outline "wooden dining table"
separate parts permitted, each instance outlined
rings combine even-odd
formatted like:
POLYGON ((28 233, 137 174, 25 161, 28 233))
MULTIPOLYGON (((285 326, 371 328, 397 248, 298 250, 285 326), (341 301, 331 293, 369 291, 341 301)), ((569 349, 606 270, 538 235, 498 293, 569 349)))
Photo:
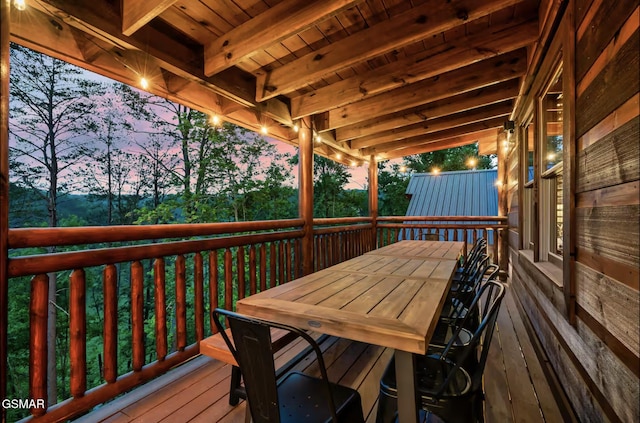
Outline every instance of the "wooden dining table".
POLYGON ((304 329, 395 349, 399 416, 400 423, 417 422, 419 398, 416 387, 415 368, 415 354, 425 354, 439 317, 463 246, 462 242, 403 240, 369 252, 362 255, 237 301, 237 311, 243 314, 304 329))

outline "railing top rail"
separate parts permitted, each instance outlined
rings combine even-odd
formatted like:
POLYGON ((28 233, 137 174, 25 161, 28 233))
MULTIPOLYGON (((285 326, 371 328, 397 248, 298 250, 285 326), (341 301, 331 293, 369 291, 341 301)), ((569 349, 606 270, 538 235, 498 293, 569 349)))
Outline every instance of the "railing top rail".
POLYGON ((382 217, 378 217, 377 222, 401 222, 424 221, 458 221, 462 222, 471 221, 487 221, 506 222, 509 218, 505 216, 386 216, 382 217))
POLYGON ((371 223, 373 219, 370 217, 344 217, 340 218, 313 218, 313 225, 329 225, 341 224, 364 223, 371 223))
POLYGON ((302 219, 285 219, 245 222, 233 222, 178 224, 141 225, 101 226, 41 228, 18 228, 9 230, 9 248, 45 247, 52 246, 93 244, 109 242, 121 242, 160 239, 181 238, 235 233, 300 227, 304 224, 302 219))

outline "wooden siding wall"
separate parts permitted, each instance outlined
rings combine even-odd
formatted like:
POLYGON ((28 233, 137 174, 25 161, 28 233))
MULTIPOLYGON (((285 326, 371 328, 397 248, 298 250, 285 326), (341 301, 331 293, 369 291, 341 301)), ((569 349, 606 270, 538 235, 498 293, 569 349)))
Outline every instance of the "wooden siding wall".
MULTIPOLYGON (((575 60, 564 66, 565 73, 573 68, 575 81, 575 138, 565 140, 575 153, 575 188, 572 198, 575 202, 574 219, 570 224, 575 232, 575 261, 570 266, 575 292, 575 324, 570 324, 563 288, 554 282, 549 263, 534 263, 531 252, 517 251, 523 224, 519 206, 523 185, 518 180, 522 173, 517 149, 510 153, 509 179, 508 183, 511 275, 514 289, 535 329, 555 371, 581 421, 639 421, 640 376, 639 249, 640 223, 639 61, 639 10, 637 1, 576 0, 570 2, 564 14, 574 19, 563 19, 554 37, 564 37, 567 26, 575 38, 575 60)), ((572 283, 565 276, 562 284, 572 283)))

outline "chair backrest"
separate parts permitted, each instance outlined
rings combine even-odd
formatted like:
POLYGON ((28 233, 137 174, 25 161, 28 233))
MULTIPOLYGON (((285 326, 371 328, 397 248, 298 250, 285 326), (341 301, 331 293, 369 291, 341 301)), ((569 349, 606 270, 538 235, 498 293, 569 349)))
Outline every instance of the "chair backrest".
POLYGON ((333 421, 337 422, 336 409, 321 350, 315 341, 305 331, 289 326, 252 318, 226 310, 217 308, 213 311, 213 315, 215 324, 240 367, 244 381, 249 406, 254 423, 271 423, 280 422, 280 414, 277 387, 277 383, 270 329, 274 327, 284 329, 294 333, 307 341, 315 352, 321 375, 325 385, 327 403, 333 421), (234 342, 230 340, 222 325, 220 317, 226 317, 229 324, 234 342))
MULTIPOLYGON (((477 354, 477 346, 482 345, 478 364, 471 375, 471 390, 478 390, 481 388, 482 376, 486 362, 500 306, 506 291, 504 284, 494 279, 490 279, 481 286, 473 300, 470 307, 476 307, 480 300, 487 305, 484 308, 486 311, 483 316, 469 343, 464 347, 464 351, 460 354, 455 355, 456 360, 449 373, 436 395, 439 396, 446 390, 450 382, 455 381, 455 376, 458 370, 471 354, 477 354)), ((469 317, 469 313, 457 328, 450 340, 444 349, 439 355, 441 361, 448 361, 448 354, 450 350, 454 345, 465 325, 466 321, 469 317)))
POLYGON ((233 355, 238 363, 243 375, 249 405, 254 422, 258 423, 269 422, 279 422, 280 418, 276 379, 270 330, 269 326, 259 321, 247 319, 229 311, 216 309, 214 313, 214 321, 233 355), (230 341, 220 322, 219 316, 227 317, 234 343, 230 341))
POLYGON ((471 251, 467 255, 465 259, 464 264, 462 268, 462 272, 463 276, 469 276, 473 272, 474 268, 478 265, 479 261, 483 259, 486 255, 486 241, 481 238, 474 245, 471 251))

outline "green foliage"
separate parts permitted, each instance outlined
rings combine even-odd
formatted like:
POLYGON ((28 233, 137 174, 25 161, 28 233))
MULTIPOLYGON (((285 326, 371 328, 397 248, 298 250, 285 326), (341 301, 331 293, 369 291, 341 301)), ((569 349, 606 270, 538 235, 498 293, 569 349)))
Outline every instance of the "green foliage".
POLYGON ((468 145, 411 156, 404 158, 404 164, 413 171, 419 173, 426 173, 431 172, 433 168, 437 168, 441 171, 450 171, 467 170, 471 168, 482 169, 490 169, 494 167, 495 156, 484 156, 478 155, 478 148, 477 144, 470 144, 468 145), (476 163, 474 167, 469 165, 469 159, 475 159, 476 163))
POLYGON ((398 163, 390 165, 383 163, 378 163, 379 204, 379 214, 382 216, 401 216, 406 214, 409 201, 405 193, 408 185, 409 178, 406 172, 399 171, 401 167, 398 163))

